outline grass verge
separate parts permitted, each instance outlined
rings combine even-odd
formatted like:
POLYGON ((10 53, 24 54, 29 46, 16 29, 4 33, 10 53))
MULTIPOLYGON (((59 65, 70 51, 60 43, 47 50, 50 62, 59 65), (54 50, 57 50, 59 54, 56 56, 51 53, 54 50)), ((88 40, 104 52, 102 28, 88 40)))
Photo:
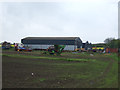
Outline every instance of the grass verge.
POLYGON ((16 57, 25 58, 30 58, 39 59, 43 59, 56 60, 60 60, 73 61, 85 61, 85 62, 89 61, 93 61, 93 62, 97 60, 93 59, 83 59, 69 58, 64 58, 60 57, 62 58, 58 57, 45 57, 37 56, 33 56, 21 55, 13 54, 15 55, 2 54, 2 56, 16 57))

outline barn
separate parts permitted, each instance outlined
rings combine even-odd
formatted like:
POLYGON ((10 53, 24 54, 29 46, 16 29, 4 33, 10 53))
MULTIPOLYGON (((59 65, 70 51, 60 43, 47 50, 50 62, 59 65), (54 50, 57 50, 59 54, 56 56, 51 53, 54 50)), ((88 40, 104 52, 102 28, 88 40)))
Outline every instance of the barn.
POLYGON ((21 38, 21 43, 23 43, 25 47, 26 46, 31 47, 33 49, 46 49, 50 46, 55 45, 65 45, 64 51, 65 50, 69 50, 73 51, 77 48, 81 48, 82 46, 82 40, 78 37, 27 37, 22 39, 21 38))

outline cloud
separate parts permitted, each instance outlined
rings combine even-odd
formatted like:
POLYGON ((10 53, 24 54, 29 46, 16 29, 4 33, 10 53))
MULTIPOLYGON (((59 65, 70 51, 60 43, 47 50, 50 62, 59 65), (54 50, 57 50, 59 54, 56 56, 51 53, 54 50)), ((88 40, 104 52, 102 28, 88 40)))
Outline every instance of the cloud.
POLYGON ((4 18, 2 18, 3 23, 2 21, 3 28, 2 32, 3 36, 2 35, 2 40, 8 40, 14 42, 20 42, 21 38, 23 38, 29 36, 79 36, 83 41, 98 42, 102 42, 108 37, 116 37, 117 39, 117 3, 113 0, 108 1, 108 0, 105 1, 101 0, 93 0, 90 2, 86 0, 85 1, 77 2, 51 2, 27 3, 29 2, 15 3, 14 2, 8 3, 3 3, 2 6, 3 14, 4 18))

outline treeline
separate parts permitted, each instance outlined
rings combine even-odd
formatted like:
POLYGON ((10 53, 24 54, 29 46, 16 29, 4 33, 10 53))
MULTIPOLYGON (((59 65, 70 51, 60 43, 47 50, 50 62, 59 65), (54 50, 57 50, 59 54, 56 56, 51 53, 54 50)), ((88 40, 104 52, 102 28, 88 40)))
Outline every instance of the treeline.
POLYGON ((104 42, 106 43, 106 48, 120 48, 120 39, 108 38, 107 39, 106 38, 104 42))

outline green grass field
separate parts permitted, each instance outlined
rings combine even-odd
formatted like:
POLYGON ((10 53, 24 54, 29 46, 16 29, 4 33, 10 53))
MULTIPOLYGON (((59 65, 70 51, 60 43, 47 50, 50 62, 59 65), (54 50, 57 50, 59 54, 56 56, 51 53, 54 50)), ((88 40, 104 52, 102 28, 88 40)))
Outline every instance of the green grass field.
POLYGON ((2 61, 3 65, 3 88, 117 88, 118 86, 118 59, 117 54, 104 54, 96 53, 92 54, 95 56, 90 56, 90 53, 79 53, 65 52, 60 55, 62 56, 57 56, 43 55, 42 52, 37 51, 31 52, 24 52, 6 53, 9 51, 3 51, 2 57, 3 57, 2 61), (31 74, 33 71, 34 75, 32 78, 31 74))

